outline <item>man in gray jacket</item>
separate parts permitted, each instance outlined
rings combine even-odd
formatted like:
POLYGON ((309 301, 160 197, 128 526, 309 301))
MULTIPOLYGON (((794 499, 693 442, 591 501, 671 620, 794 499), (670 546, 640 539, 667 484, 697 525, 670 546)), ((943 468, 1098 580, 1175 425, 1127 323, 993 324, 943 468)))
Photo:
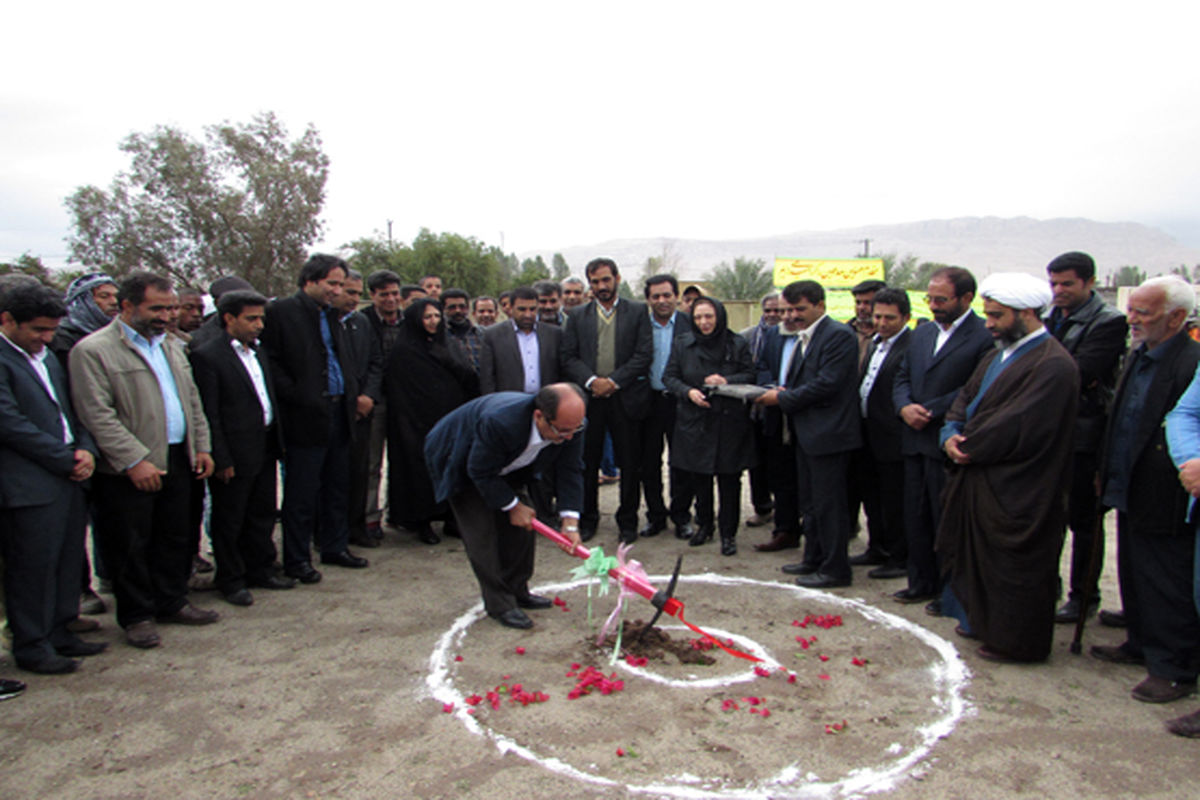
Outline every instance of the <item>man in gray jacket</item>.
POLYGON ((178 313, 178 299, 169 280, 143 270, 127 276, 119 285, 120 312, 113 322, 81 340, 73 350, 69 366, 72 398, 81 421, 92 434, 100 452, 94 480, 99 517, 103 558, 112 576, 118 621, 131 645, 145 649, 161 643, 154 621, 194 625, 213 623, 220 617, 215 611, 198 609, 188 602, 187 591, 194 549, 187 514, 191 493, 213 472, 209 428, 181 341, 166 335, 168 322, 178 313))

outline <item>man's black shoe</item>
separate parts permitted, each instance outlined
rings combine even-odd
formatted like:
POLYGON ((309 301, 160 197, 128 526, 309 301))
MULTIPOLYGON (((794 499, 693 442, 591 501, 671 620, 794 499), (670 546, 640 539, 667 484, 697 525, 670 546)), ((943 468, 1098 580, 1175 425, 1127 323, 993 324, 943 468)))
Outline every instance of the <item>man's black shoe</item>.
POLYGON ((325 565, 335 565, 350 568, 358 569, 367 567, 369 563, 367 559, 353 555, 349 550, 330 554, 322 554, 321 559, 321 563, 325 565))
POLYGON ((879 553, 869 549, 860 554, 850 557, 848 561, 851 566, 878 566, 886 563, 886 557, 879 553))
POLYGON ((638 538, 638 534, 635 530, 629 529, 619 531, 618 541, 621 543, 631 544, 636 542, 638 538))
POLYGON ((279 575, 271 575, 262 579, 255 579, 247 578, 246 582, 248 587, 268 589, 269 590, 285 590, 294 588, 296 583, 296 579, 279 575))
POLYGON ((65 646, 56 646, 55 649, 58 655, 66 657, 84 657, 96 655, 105 651, 108 647, 108 642, 89 642, 81 639, 65 646))
POLYGON ((667 524, 662 522, 656 523, 648 523, 648 524, 638 531, 638 536, 647 538, 656 536, 665 530, 667 524))
POLYGON ((868 571, 867 576, 873 579, 889 579, 907 576, 907 569, 902 566, 891 566, 884 564, 868 571))
POLYGON ((699 528, 690 538, 688 542, 689 546, 693 547, 700 546, 707 543, 712 539, 714 531, 713 527, 705 525, 699 528))
POLYGON ((249 606, 253 604, 253 597, 250 591, 246 588, 242 588, 231 592, 223 593, 223 597, 227 603, 239 606, 249 606))
MULTIPOLYGON (((1054 618, 1056 623, 1065 624, 1069 624, 1078 622, 1080 613, 1081 604, 1077 598, 1069 598, 1057 611, 1054 618)), ((1090 618, 1096 614, 1099 608, 1099 602, 1098 600, 1087 605, 1086 616, 1090 618)))
POLYGON ((501 624, 507 627, 518 629, 528 629, 533 627, 533 622, 525 613, 518 608, 514 608, 498 615, 494 615, 494 618, 501 624))
POLYGON ((784 565, 780 568, 785 574, 803 576, 814 574, 818 571, 818 566, 805 562, 798 562, 784 565))
POLYGON ((1126 616, 1123 610, 1114 611, 1106 610, 1101 610, 1098 617, 1100 624, 1107 627, 1120 628, 1127 628, 1126 616))
POLYGON ((76 671, 80 665, 80 661, 56 655, 47 657, 39 661, 29 662, 17 661, 17 665, 20 669, 34 673, 47 675, 72 673, 76 671))
POLYGON ((936 598, 925 605, 924 610, 926 614, 935 617, 941 617, 946 615, 943 612, 942 603, 940 598, 936 598))
POLYGON ((441 542, 440 536, 433 530, 432 526, 427 523, 414 530, 419 541, 428 545, 435 545, 441 542))
POLYGON ((524 597, 518 597, 516 601, 518 606, 523 609, 545 609, 553 606, 553 601, 546 597, 533 594, 530 594, 524 597))
POLYGON ((358 547, 373 548, 381 547, 381 541, 371 536, 364 531, 359 532, 352 532, 349 537, 349 543, 358 547))
POLYGON ((892 594, 892 598, 897 602, 904 604, 913 604, 928 601, 934 599, 937 595, 931 592, 922 592, 909 588, 905 588, 892 594))
POLYGON ((851 579, 837 579, 819 572, 815 572, 811 574, 798 576, 795 582, 796 585, 807 588, 831 588, 846 587, 851 585, 851 579))
POLYGON ((321 581, 322 577, 321 573, 313 568, 311 564, 305 563, 298 566, 290 568, 285 568, 284 574, 289 577, 294 578, 304 584, 314 584, 321 581))
POLYGON ((685 524, 675 526, 675 536, 677 539, 686 540, 691 538, 695 534, 696 530, 694 526, 690 523, 683 523, 685 524))
POLYGON ((18 696, 24 692, 26 688, 25 684, 18 680, 0 678, 0 701, 10 699, 18 696))

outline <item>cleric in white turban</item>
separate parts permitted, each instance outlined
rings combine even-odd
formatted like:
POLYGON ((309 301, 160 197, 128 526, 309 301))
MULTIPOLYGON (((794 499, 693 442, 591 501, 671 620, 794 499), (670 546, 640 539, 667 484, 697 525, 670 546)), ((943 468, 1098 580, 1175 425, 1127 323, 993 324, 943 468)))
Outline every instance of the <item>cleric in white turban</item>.
POLYGON ((1054 297, 1045 278, 1038 278, 1023 272, 997 272, 983 279, 983 283, 979 285, 979 296, 987 300, 994 300, 1004 306, 1011 308, 1031 308, 1035 311, 1050 305, 1054 297))
POLYGON ((1079 378, 1073 358, 1045 328, 1038 312, 1053 301, 1046 281, 1021 272, 989 275, 981 284, 985 323, 1000 348, 984 356, 948 411, 939 438, 943 451, 959 467, 951 472, 942 496, 944 510, 934 546, 950 585, 942 600, 943 609, 960 620, 962 631, 981 640, 980 657, 995 661, 1042 661, 1051 653, 1058 567, 1066 518, 1065 499, 1070 472, 1079 378))
POLYGON ((1012 309, 1028 309, 1039 310, 1048 307, 1053 299, 1052 292, 1045 279, 1024 273, 997 273, 988 276, 982 281, 980 292, 981 298, 990 299, 1012 309))

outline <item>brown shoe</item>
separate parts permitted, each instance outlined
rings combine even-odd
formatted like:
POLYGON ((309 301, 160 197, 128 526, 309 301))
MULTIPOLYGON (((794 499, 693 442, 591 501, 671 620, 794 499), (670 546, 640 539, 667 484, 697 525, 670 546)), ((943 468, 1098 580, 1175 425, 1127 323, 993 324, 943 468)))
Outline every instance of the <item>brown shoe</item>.
POLYGON ((1000 651, 992 648, 985 644, 977 649, 977 653, 980 657, 988 661, 999 663, 1019 663, 1019 660, 1000 651))
POLYGON ((186 602, 183 607, 173 614, 166 616, 159 617, 158 621, 165 624, 202 625, 211 624, 219 620, 220 614, 214 610, 200 609, 186 602))
POLYGON ((143 649, 148 649, 158 646, 161 641, 154 622, 150 620, 145 620, 129 626, 125 632, 127 641, 130 645, 143 649))
POLYGON ((1095 645, 1090 648, 1090 654, 1100 660, 1121 664, 1140 665, 1144 663, 1144 658, 1133 653, 1122 645, 1111 646, 1101 645, 1095 645))
POLYGON ((780 531, 776 531, 772 539, 765 543, 753 545, 755 550, 761 552, 774 552, 789 549, 798 548, 800 543, 798 534, 790 534, 780 531))
POLYGON ((1164 678, 1153 676, 1149 676, 1134 688, 1131 693, 1133 698, 1140 701, 1150 703, 1168 703, 1195 694, 1197 688, 1195 682, 1170 681, 1164 678))
POLYGON ((1200 738, 1200 711, 1170 720, 1165 723, 1166 730, 1173 734, 1189 738, 1200 738))

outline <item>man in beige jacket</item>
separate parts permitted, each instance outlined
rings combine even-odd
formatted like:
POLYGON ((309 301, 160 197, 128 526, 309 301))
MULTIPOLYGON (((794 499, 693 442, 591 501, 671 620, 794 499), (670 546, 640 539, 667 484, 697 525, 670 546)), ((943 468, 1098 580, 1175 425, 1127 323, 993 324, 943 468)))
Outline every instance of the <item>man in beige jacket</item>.
POLYGON ((112 576, 118 623, 125 629, 129 644, 146 649, 161 642, 154 621, 195 625, 213 623, 220 617, 215 611, 198 609, 188 602, 187 593, 193 550, 187 513, 191 491, 203 491, 199 482, 213 472, 209 428, 182 344, 166 334, 168 323, 178 312, 178 299, 169 280, 148 272, 134 272, 119 284, 120 313, 113 322, 81 340, 73 350, 69 366, 73 401, 81 421, 93 435, 100 451, 94 483, 103 558, 112 576))

